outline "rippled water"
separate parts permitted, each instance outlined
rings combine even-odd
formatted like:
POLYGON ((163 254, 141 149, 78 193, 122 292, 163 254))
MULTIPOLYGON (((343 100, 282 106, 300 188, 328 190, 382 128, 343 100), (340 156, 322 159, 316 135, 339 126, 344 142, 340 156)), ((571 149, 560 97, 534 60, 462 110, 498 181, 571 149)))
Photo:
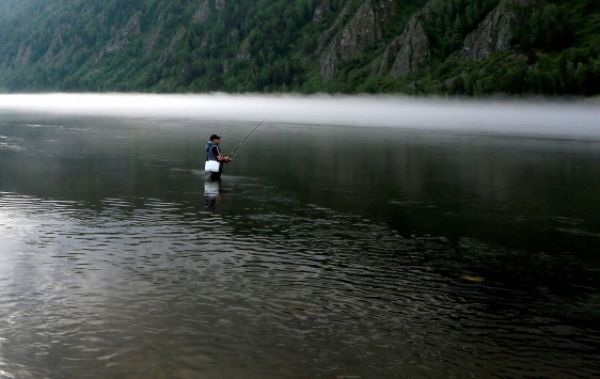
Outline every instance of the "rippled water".
POLYGON ((206 181, 201 171, 204 138, 216 129, 231 148, 252 125, 163 120, 133 120, 1 115, 0 126, 0 378, 197 378, 596 377, 600 375, 600 218, 600 142, 533 139, 429 132, 269 124, 262 128, 219 183, 206 181))

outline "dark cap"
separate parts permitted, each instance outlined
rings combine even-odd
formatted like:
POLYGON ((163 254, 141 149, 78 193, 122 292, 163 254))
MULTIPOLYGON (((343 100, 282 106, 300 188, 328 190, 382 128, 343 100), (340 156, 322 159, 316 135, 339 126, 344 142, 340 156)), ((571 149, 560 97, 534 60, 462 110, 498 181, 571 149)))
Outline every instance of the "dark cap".
POLYGON ((216 139, 220 139, 222 137, 216 134, 214 134, 210 136, 210 141, 212 141, 216 139))

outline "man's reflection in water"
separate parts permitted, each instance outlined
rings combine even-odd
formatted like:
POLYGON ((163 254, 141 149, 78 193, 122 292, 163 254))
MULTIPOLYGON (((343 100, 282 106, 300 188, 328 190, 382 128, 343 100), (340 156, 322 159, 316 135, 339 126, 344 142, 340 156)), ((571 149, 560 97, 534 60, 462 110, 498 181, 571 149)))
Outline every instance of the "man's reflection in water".
POLYGON ((213 212, 217 209, 221 202, 223 198, 223 193, 221 179, 217 178, 207 177, 205 180, 204 189, 204 193, 205 207, 213 212))

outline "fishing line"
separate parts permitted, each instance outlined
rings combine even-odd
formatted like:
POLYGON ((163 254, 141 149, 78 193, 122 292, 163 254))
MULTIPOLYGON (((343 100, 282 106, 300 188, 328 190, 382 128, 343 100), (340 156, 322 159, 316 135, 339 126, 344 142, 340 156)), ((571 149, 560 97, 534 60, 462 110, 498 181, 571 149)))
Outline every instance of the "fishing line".
POLYGON ((264 124, 265 120, 263 120, 245 137, 231 153, 229 156, 232 159, 237 154, 240 149, 255 132, 264 124))

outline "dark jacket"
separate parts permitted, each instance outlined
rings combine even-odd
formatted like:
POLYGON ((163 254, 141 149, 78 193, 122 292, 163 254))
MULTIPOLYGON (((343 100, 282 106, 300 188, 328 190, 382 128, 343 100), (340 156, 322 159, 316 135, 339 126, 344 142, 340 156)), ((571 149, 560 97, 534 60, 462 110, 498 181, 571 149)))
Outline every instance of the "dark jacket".
POLYGON ((218 145, 215 144, 211 142, 208 142, 206 146, 205 150, 207 154, 207 161, 210 160, 218 161, 218 156, 222 154, 221 153, 218 145))

